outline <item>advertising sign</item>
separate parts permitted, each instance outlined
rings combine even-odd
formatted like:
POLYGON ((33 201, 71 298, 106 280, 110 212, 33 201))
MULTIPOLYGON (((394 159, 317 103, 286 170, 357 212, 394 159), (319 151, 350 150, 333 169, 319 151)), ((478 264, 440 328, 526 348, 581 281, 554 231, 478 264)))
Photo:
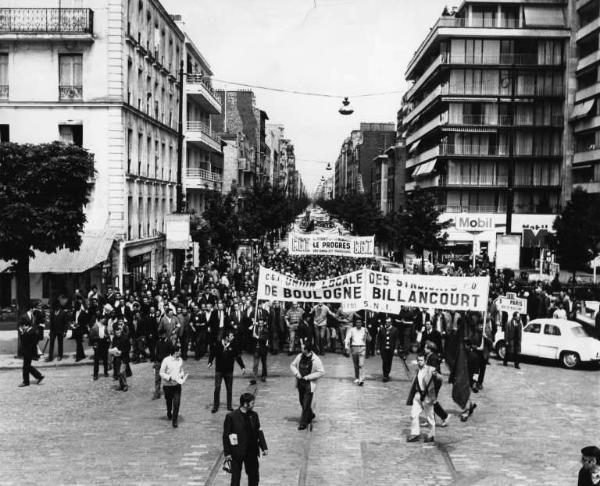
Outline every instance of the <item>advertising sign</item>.
POLYGON ((357 258, 368 257, 373 257, 375 244, 374 240, 374 236, 363 237, 341 236, 323 234, 317 235, 306 235, 295 233, 290 233, 288 241, 288 250, 291 255, 327 255, 353 257, 357 258))
POLYGON ((166 249, 171 250, 186 250, 189 248, 190 230, 190 214, 171 214, 165 215, 166 237, 166 249))
POLYGON ((502 235, 498 234, 496 237, 496 269, 502 269, 506 268, 514 270, 518 270, 520 266, 521 235, 502 235))

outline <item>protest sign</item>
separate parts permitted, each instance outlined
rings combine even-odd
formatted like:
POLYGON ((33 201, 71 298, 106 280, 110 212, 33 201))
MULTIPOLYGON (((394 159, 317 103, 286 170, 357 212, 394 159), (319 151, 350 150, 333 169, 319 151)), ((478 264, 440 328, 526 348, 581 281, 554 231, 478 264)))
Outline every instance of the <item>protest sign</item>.
POLYGON ((288 250, 291 255, 320 255, 341 256, 361 258, 361 257, 374 257, 374 236, 362 237, 340 236, 324 234, 316 235, 306 235, 295 233, 290 233, 288 241, 288 250))

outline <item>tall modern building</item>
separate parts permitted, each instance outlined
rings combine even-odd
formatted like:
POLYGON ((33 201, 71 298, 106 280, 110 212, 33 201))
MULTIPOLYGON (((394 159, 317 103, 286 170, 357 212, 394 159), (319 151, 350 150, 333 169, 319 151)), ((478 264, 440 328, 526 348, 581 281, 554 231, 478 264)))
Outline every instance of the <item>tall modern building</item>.
MULTIPOLYGON (((570 59, 570 13, 566 0, 496 1, 467 0, 452 12, 444 12, 418 47, 406 70, 406 78, 414 83, 405 96, 402 137, 407 149, 405 190, 409 192, 417 186, 431 188, 436 194, 444 219, 456 221, 467 213, 488 223, 477 235, 452 227, 449 232, 451 244, 475 245, 474 250, 495 254, 497 233, 508 232, 522 234, 523 248, 539 245, 540 235, 549 230, 560 205, 569 192, 571 133, 566 123, 570 113, 569 79, 566 68, 570 59)), ((522 253, 530 259, 538 254, 530 249, 522 253)))
POLYGON ((577 60, 575 71, 577 90, 575 94, 575 103, 571 118, 574 135, 573 182, 574 187, 581 187, 589 192, 600 193, 600 104, 597 100, 600 94, 600 79, 599 75, 600 61, 600 2, 596 0, 577 0, 571 8, 576 9, 572 22, 574 43, 576 48, 577 60))
MULTIPOLYGON (((50 298, 58 291, 72 291, 75 286, 86 288, 92 283, 133 287, 144 278, 155 276, 163 264, 172 262, 165 240, 165 217, 176 210, 176 188, 178 177, 178 130, 180 95, 179 73, 181 61, 189 74, 185 87, 189 142, 187 149, 190 169, 218 171, 213 165, 212 153, 220 151, 220 141, 203 125, 209 122, 207 114, 220 111, 220 104, 210 91, 208 66, 191 41, 157 0, 5 0, 0 11, 0 117, 2 141, 40 143, 58 140, 83 146, 94 154, 97 174, 91 201, 86 208, 87 221, 81 251, 37 255, 31 262, 33 298, 50 298)), ((217 176, 207 177, 212 183, 217 176)))

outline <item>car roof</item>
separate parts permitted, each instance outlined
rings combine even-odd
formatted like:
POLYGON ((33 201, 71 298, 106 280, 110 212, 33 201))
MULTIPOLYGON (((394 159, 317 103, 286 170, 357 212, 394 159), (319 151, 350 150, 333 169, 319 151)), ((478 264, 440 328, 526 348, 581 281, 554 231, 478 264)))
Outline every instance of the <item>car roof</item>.
POLYGON ((530 321, 528 324, 535 323, 556 325, 559 327, 568 327, 566 328, 583 327, 577 322, 571 321, 566 319, 546 318, 541 318, 530 321))

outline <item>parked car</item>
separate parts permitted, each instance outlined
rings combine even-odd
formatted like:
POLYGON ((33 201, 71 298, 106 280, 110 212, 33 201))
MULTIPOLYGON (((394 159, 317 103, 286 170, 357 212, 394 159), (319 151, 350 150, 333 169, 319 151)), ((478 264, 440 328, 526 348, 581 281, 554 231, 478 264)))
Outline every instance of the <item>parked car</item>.
MULTIPOLYGON (((557 360, 566 368, 574 368, 583 362, 595 362, 600 363, 600 341, 590 336, 581 324, 564 319, 541 318, 530 321, 524 328, 522 333, 521 354, 533 357, 557 360)), ((504 358, 506 348, 503 331, 497 331, 494 346, 499 357, 504 358)))

